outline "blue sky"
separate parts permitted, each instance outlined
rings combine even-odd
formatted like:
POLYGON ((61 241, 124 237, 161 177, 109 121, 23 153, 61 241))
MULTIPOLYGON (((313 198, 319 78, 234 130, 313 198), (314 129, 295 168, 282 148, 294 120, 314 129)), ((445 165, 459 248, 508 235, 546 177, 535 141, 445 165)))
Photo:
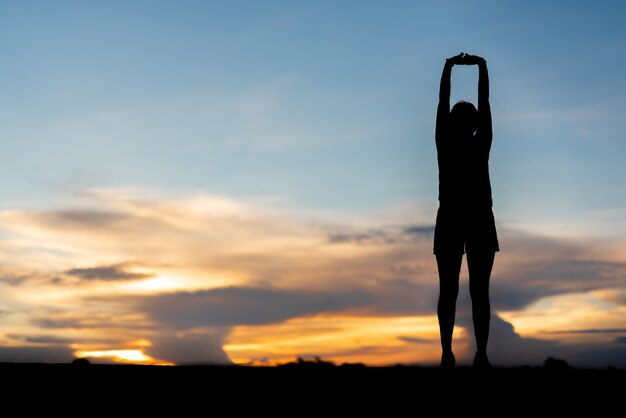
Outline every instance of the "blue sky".
MULTIPOLYGON (((495 137, 492 168, 496 206, 504 217, 556 216, 557 212, 623 208, 626 195, 621 187, 624 123, 621 117, 624 95, 623 59, 625 6, 618 2, 423 2, 188 2, 184 7, 174 2, 24 2, 2 2, 0 39, 4 60, 0 75, 3 156, 0 195, 4 202, 26 202, 84 187, 132 186, 197 189, 238 197, 277 196, 298 207, 349 211, 376 210, 410 199, 436 199, 436 168, 432 136, 439 75, 444 58, 463 50, 485 56, 490 64, 495 137)), ((462 68, 455 73, 452 97, 475 99, 475 70, 462 68)))
MULTIPOLYGON (((412 346, 395 346, 389 341, 431 341, 418 358, 432 362, 438 346, 432 330, 436 284, 429 232, 437 207, 437 174, 434 127, 440 75, 445 58, 463 51, 486 57, 490 73, 494 139, 490 162, 496 214, 503 248, 494 271, 494 292, 502 295, 495 322, 507 342, 538 354, 527 362, 538 361, 560 346, 575 359, 581 337, 597 365, 609 351, 623 357, 626 309, 623 272, 626 267, 625 109, 626 105, 626 4, 616 1, 144 1, 0 1, 0 260, 0 312, 9 313, 0 328, 0 359, 16 347, 43 348, 40 341, 73 342, 72 348, 99 355, 138 348, 132 328, 108 330, 118 339, 105 341, 100 326, 69 329, 62 325, 75 321, 98 323, 83 296, 116 297, 102 312, 160 317, 143 298, 151 292, 189 291, 205 302, 232 295, 245 307, 253 295, 270 300, 305 300, 313 313, 331 314, 349 333, 388 348, 391 358, 347 348, 342 352, 326 347, 311 348, 292 320, 326 333, 328 325, 289 307, 277 323, 239 323, 231 330, 198 328, 197 313, 180 333, 203 337, 222 357, 241 362, 313 352, 332 358, 371 362, 414 361, 412 346), (329 293, 346 296, 341 309, 358 308, 357 313, 315 311, 326 304, 329 293), (292 332, 304 351, 278 354, 279 336, 292 332), (392 301, 411 308, 414 299, 417 313, 408 324, 392 301), (396 335, 388 337, 388 315, 394 315, 396 335), (247 353, 250 344, 266 348, 264 353, 247 353), (615 328, 608 336, 593 330, 615 328)), ((453 70, 452 100, 476 100, 476 67, 460 67, 453 70)), ((146 329, 143 336, 155 345, 153 359, 176 362, 185 355, 167 356, 178 344, 146 329)), ((470 356, 467 331, 458 336, 470 356)), ((170 294, 173 307, 185 298, 170 294)))

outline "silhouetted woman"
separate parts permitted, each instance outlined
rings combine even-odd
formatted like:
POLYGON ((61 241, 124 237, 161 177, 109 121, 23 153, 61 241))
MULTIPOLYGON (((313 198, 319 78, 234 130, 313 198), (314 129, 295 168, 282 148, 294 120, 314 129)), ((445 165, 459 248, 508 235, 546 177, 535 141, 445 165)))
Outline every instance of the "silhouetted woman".
POLYGON ((486 61, 480 57, 461 53, 454 57, 447 59, 442 74, 436 125, 436 141, 439 172, 439 201, 434 240, 434 251, 437 261, 440 284, 440 292, 437 311, 439 321, 442 350, 441 367, 454 367, 455 359, 451 346, 455 319, 456 302, 459 286, 459 277, 463 255, 467 253, 472 311, 477 349, 473 365, 477 367, 490 367, 486 352, 490 319, 489 281, 496 253, 499 247, 492 208, 492 201, 488 162, 492 139, 492 126, 489 99, 489 85, 486 61), (451 70, 454 65, 477 65, 479 70, 478 93, 478 110, 469 102, 458 102, 450 111, 450 84, 451 70))

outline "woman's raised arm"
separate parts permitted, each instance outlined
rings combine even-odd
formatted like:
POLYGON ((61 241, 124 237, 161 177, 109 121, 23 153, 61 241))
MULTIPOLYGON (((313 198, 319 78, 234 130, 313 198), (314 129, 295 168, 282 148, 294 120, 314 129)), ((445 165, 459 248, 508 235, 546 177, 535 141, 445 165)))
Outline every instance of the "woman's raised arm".
POLYGON ((486 60, 482 57, 466 54, 463 58, 464 63, 468 65, 478 65, 479 69, 478 92, 478 127, 479 133, 490 141, 492 137, 492 123, 489 96, 489 80, 486 60))
POLYGON ((451 72, 453 65, 462 63, 464 53, 459 54, 459 55, 446 59, 441 78, 439 96, 439 102, 437 110, 436 129, 435 136, 437 141, 444 136, 449 124, 450 104, 451 82, 451 72))

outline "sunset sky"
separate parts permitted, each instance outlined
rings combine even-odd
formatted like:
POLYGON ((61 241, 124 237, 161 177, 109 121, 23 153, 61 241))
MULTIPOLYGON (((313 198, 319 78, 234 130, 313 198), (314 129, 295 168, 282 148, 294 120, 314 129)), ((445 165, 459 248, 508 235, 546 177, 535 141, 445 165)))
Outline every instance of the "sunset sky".
MULTIPOLYGON (((489 67, 494 131, 491 164, 494 205, 502 252, 497 254, 491 289, 493 314, 489 355, 495 365, 540 364, 549 356, 562 358, 577 366, 626 366, 626 75, 626 3, 618 1, 143 1, 0 1, 0 361, 70 362, 76 356, 96 361, 156 364, 214 363, 273 364, 316 356, 338 362, 435 364, 440 356, 435 310, 438 284, 431 242, 438 199, 434 125, 440 75, 445 58, 463 52, 485 56, 489 67)), ((453 345, 459 363, 469 363, 475 353, 465 266, 453 345)), ((476 101, 476 67, 454 67, 451 99, 476 101)))

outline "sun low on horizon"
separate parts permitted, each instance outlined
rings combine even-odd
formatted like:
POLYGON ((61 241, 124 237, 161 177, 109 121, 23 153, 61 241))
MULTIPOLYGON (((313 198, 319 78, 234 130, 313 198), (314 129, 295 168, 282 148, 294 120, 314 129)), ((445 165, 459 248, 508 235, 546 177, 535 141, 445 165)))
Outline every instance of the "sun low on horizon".
MULTIPOLYGON (((552 356, 583 367, 626 367, 626 190, 624 180, 626 78, 623 74, 626 6, 614 1, 594 6, 585 2, 396 2, 393 6, 373 1, 269 2, 57 1, 26 1, 0 3, 0 45, 4 53, 0 90, 0 362, 68 362, 83 357, 95 363, 170 365, 203 364, 279 365, 301 358, 378 366, 399 364, 436 365, 441 357, 437 317, 438 275, 432 249, 438 185, 434 128, 440 76, 445 59, 464 51, 484 56, 489 64, 494 137, 489 163, 500 246, 491 280, 491 331, 488 352, 494 365, 537 365, 552 356)), ((459 364, 470 364, 475 351, 467 268, 464 260, 453 345, 459 364)), ((476 101, 477 70, 466 67, 453 70, 452 99, 476 101)))

